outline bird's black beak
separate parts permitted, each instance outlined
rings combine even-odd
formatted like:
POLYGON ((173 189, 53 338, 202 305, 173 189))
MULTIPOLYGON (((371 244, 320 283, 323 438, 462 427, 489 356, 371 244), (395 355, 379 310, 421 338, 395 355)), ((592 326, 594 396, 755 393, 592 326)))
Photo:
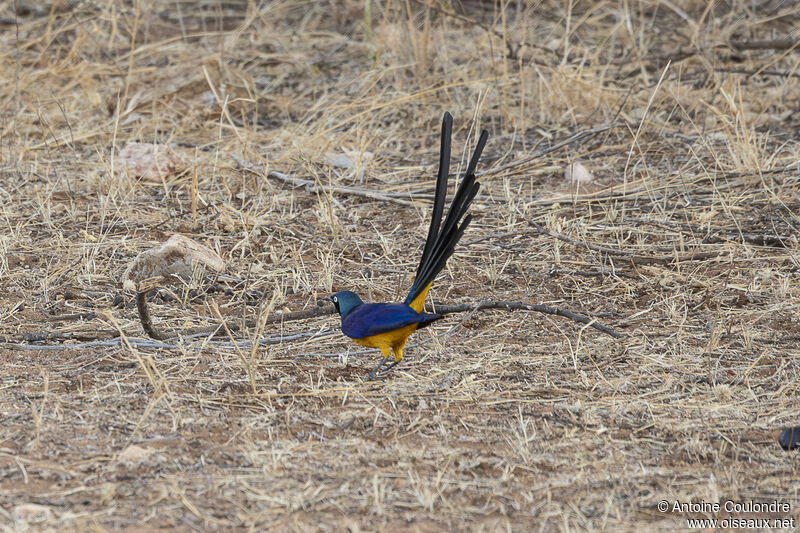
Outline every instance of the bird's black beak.
POLYGON ((331 295, 318 299, 317 304, 320 307, 325 305, 325 302, 328 302, 333 303, 333 295, 331 295))

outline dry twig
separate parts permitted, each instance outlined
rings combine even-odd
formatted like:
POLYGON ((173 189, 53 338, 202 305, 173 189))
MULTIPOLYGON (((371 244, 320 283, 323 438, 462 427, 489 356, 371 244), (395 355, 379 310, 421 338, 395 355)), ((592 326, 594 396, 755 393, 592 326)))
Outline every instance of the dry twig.
MULTIPOLYGON (((261 173, 254 164, 244 160, 230 153, 230 157, 240 166, 255 173, 271 178, 275 179, 295 187, 303 187, 310 192, 322 192, 335 193, 358 196, 405 206, 410 206, 415 205, 413 202, 390 196, 374 191, 359 187, 318 185, 314 181, 298 178, 276 171, 270 171, 265 174, 261 173)), ((410 198, 413 195, 405 195, 410 198)))

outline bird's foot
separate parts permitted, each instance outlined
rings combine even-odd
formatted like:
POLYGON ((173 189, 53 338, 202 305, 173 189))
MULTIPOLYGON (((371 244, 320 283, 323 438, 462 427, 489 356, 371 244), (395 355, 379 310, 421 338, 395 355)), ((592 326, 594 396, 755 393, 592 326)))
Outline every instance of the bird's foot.
POLYGON ((388 357, 382 360, 367 376, 365 381, 380 380, 379 374, 384 375, 396 366, 400 361, 396 360, 384 368, 384 367, 389 359, 388 357))
POLYGON ((379 371, 381 370, 388 360, 388 356, 387 358, 383 358, 380 362, 366 377, 366 381, 370 381, 375 380, 375 378, 379 371))
POLYGON ((400 361, 394 361, 394 362, 384 368, 381 372, 381 374, 385 374, 387 373, 397 365, 400 361))

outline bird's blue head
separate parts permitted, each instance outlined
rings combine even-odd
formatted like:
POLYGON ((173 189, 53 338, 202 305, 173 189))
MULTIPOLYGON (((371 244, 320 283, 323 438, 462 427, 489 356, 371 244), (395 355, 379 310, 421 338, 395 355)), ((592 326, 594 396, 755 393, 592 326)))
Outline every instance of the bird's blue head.
POLYGON ((339 313, 341 318, 343 319, 356 307, 362 304, 363 302, 360 297, 351 291, 340 291, 331 296, 326 297, 324 299, 332 302, 339 313))

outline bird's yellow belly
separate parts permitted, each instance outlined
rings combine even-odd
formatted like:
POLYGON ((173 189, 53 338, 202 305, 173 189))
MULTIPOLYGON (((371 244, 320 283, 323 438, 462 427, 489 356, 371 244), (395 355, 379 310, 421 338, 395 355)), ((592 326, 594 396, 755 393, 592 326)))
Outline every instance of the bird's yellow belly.
POLYGON ((380 349, 384 354, 384 356, 388 355, 388 350, 403 346, 408 338, 417 328, 418 324, 414 323, 404 327, 391 331, 370 336, 359 339, 353 339, 357 344, 368 347, 380 349))

